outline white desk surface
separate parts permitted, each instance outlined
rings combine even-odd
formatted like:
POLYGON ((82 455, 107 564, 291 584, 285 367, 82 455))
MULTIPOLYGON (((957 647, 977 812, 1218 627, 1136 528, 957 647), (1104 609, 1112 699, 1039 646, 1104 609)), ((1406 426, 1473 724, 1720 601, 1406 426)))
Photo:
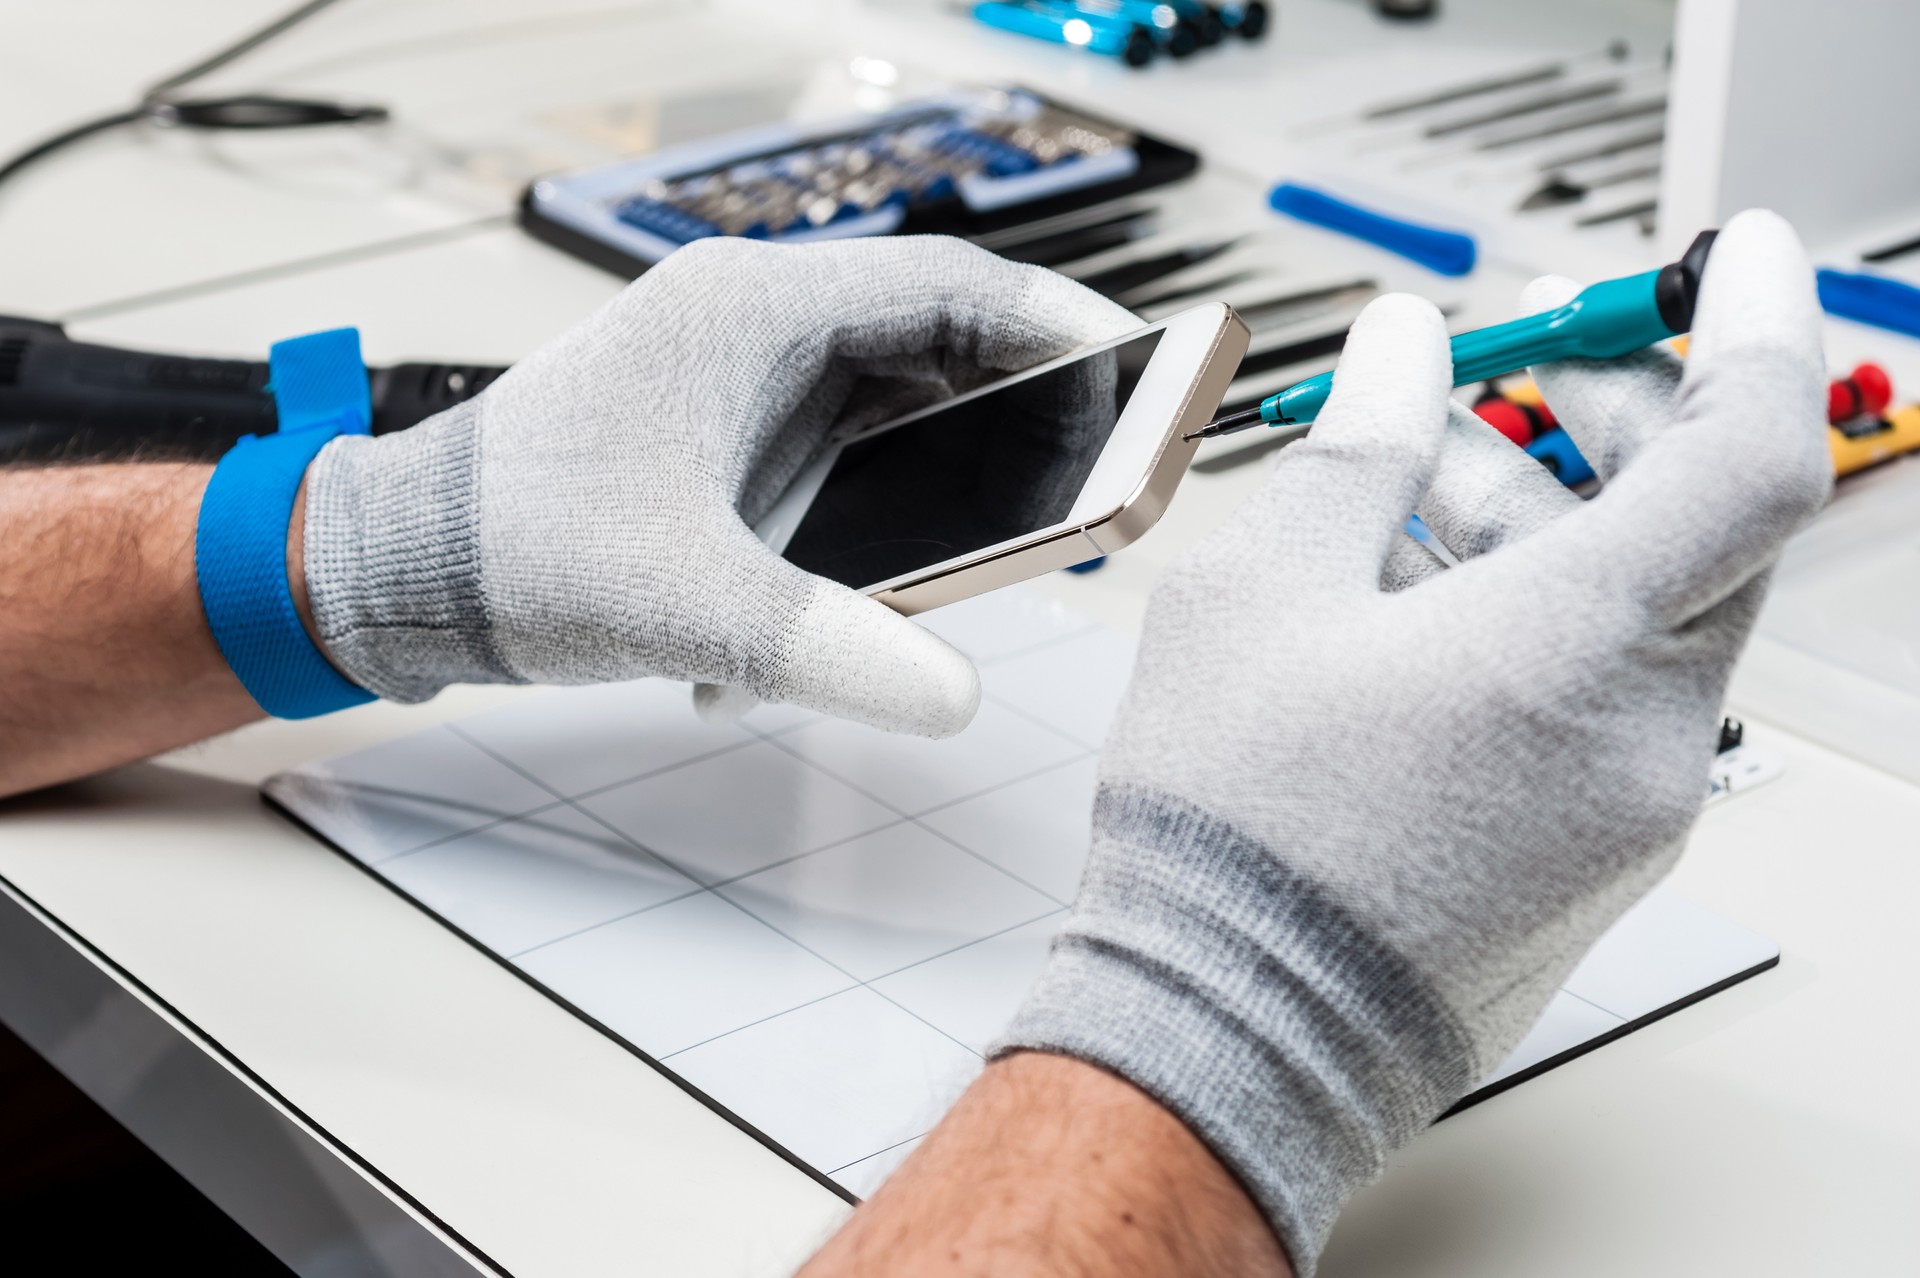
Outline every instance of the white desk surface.
MULTIPOLYGON (((368 706, 313 723, 271 723, 110 776, 0 806, 0 873, 509 1271, 524 1278, 639 1270, 686 1275, 773 1274, 791 1266, 845 1214, 840 1201, 260 803, 254 785, 287 765, 363 746, 524 692, 458 688, 425 707, 368 706)), ((1920 897, 1920 789, 1761 723, 1751 735, 1786 759, 1785 778, 1706 813, 1672 886, 1781 943, 1781 967, 1453 1119, 1416 1142, 1342 1220, 1322 1270, 1327 1275, 1910 1273, 1916 1249, 1909 1216, 1920 1195, 1920 1107, 1912 1104, 1910 1063, 1920 1042, 1910 1010, 1920 948, 1910 903, 1920 897)), ((321 202, 253 192, 236 205, 197 160, 131 141, 119 150, 185 211, 204 199, 211 222, 166 222, 171 261, 143 231, 102 264, 60 206, 120 174, 106 139, 0 198, 0 310, 85 315, 75 335, 161 348, 245 352, 293 331, 358 322, 372 358, 514 359, 606 298, 618 283, 499 226, 477 226, 467 196, 382 192, 321 202), (347 260, 306 262, 319 254, 452 227, 454 234, 347 260), (265 266, 275 271, 229 284, 205 282, 265 266)), ((276 7, 208 0, 144 21, 73 78, 63 71, 94 31, 66 6, 14 4, 0 66, 0 144, 95 108, 276 7)), ((1051 578, 1047 587, 1098 618, 1133 629, 1154 572, 1258 482, 1263 466, 1192 477, 1156 535, 1095 575, 1051 578)), ((395 37, 430 30, 447 2, 392 6, 395 37)), ((1064 64, 1011 45, 1000 70, 1033 79, 1064 64)), ((143 15, 147 6, 99 3, 92 15, 143 15)), ((375 12, 354 0, 322 21, 375 12)), ((508 22, 514 4, 498 0, 486 12, 508 22)))

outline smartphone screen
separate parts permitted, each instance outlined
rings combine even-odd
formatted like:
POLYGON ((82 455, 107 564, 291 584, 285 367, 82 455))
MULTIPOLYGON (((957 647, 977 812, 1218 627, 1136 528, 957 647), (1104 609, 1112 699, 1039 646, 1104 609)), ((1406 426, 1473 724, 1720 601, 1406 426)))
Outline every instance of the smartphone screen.
POLYGON ((851 443, 840 452, 782 553, 805 570, 859 590, 1060 523, 1068 517, 1161 338, 1155 331, 1046 372, 939 409, 851 443))

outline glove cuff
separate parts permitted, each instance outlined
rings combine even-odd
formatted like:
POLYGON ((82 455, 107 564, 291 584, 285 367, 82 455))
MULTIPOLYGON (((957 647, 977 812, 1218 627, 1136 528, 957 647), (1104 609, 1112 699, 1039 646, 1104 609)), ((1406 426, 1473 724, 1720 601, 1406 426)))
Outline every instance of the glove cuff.
POLYGON ((1424 1128, 1471 1085, 1473 1052, 1461 1023, 1420 975, 1314 884, 1293 874, 1271 851, 1203 811, 1155 792, 1105 785, 1095 806, 1096 844, 1072 921, 1056 941, 1048 967, 991 1056, 1029 1048, 1088 1060, 1131 1081, 1181 1119, 1239 1179, 1279 1236, 1300 1278, 1308 1278, 1335 1217, 1349 1197, 1380 1174, 1387 1153, 1424 1128))
POLYGON ((386 698, 404 702, 424 701, 449 684, 521 682, 495 648, 485 600, 478 526, 479 401, 469 401, 397 435, 339 438, 322 450, 309 472, 304 540, 305 570, 316 627, 332 662, 356 682, 386 698))

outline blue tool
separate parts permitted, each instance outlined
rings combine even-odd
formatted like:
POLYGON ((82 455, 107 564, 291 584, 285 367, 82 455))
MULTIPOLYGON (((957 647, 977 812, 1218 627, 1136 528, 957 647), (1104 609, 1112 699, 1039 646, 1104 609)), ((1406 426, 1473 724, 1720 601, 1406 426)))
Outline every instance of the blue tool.
MULTIPOLYGON (((1698 235, 1680 261, 1656 270, 1595 284, 1555 310, 1459 335, 1451 339, 1454 385, 1466 385, 1505 376, 1537 363, 1569 358, 1613 359, 1690 330, 1699 286, 1716 232, 1709 230, 1698 235)), ((1221 418, 1185 439, 1213 438, 1260 425, 1287 426, 1313 422, 1333 389, 1331 372, 1302 381, 1263 400, 1259 406, 1221 418)))
POLYGON ((1130 22, 1147 30, 1158 45, 1176 59, 1189 57, 1203 45, 1202 32, 1196 23, 1183 16, 1174 4, 1161 0, 1038 0, 1046 8, 1067 10, 1082 17, 1102 17, 1130 22))
POLYGON ((1131 66, 1143 66, 1155 58, 1155 45, 1152 35, 1141 25, 1113 17, 1066 8, 1039 7, 1007 0, 984 0, 971 10, 976 20, 999 29, 1066 44, 1082 46, 1094 52, 1115 56, 1131 66))
POLYGON ((1270 10, 1266 0, 1227 0, 1227 3, 1220 4, 1213 9, 1219 20, 1227 30, 1249 41, 1262 39, 1270 26, 1270 10))
POLYGON ((1268 203, 1277 211, 1318 226, 1352 236, 1409 259, 1447 276, 1465 275, 1473 269, 1478 256, 1474 238, 1460 232, 1426 226, 1371 210, 1312 187, 1284 181, 1269 191, 1268 203))
POLYGON ((1583 483, 1595 477, 1595 472, 1563 428, 1556 428, 1525 445, 1525 451, 1543 464, 1561 483, 1570 487, 1583 483))
POLYGON ((1914 337, 1920 337, 1920 289, 1895 279, 1877 275, 1823 269, 1817 272, 1818 296, 1824 310, 1833 315, 1883 328, 1914 337))

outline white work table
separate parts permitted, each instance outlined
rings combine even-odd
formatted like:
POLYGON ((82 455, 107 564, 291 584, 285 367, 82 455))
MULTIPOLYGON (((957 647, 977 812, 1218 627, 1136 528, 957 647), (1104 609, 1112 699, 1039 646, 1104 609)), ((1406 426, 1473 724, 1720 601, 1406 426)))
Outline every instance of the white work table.
MULTIPOLYGON (((462 687, 418 708, 376 704, 312 722, 261 724, 159 761, 0 805, 0 1017, 303 1272, 768 1275, 787 1271, 843 1218, 847 1204, 258 799, 257 784, 275 771, 410 732, 528 692, 462 687)), ((1780 966, 1444 1122, 1401 1153, 1341 1221, 1321 1270, 1328 1275, 1656 1275, 1910 1272, 1920 1251, 1909 1218, 1920 1197, 1920 1107, 1912 1103, 1913 985, 1920 972, 1920 787, 1781 730, 1750 720, 1750 739, 1784 759, 1784 776, 1705 813, 1671 887, 1780 943, 1780 966)), ((75 336, 161 349, 256 353, 275 337, 345 322, 362 327, 370 359, 513 360, 614 294, 620 282, 522 237, 472 183, 317 196, 268 191, 178 139, 103 141, 0 197, 0 311, 75 317, 75 336), (89 255, 90 214, 67 222, 62 210, 112 180, 116 146, 153 187, 184 247, 172 257, 136 236, 89 255), (236 205, 210 175, 252 190, 236 205)), ((1044 587, 1103 621, 1134 629, 1156 569, 1260 482, 1264 466, 1190 476, 1166 521, 1145 543, 1087 577, 1054 576, 1044 587)), ((2 74, 6 144, 99 106, 274 10, 231 1, 190 5, 151 61, 119 51, 44 106, 2 74)), ((34 47, 37 82, 57 86, 87 30, 17 15, 10 48, 34 47)), ((389 81, 357 69, 345 84, 370 98, 457 102, 394 64, 389 81)), ((393 41, 430 29, 448 5, 424 0, 378 18, 393 41)), ((1030 81, 1049 51, 1007 46, 1030 81)), ((999 42, 954 52, 977 75, 999 42)), ((271 51, 289 67, 320 60, 310 47, 271 51)), ((315 29, 343 50, 367 32, 315 29)), ((1095 96, 1112 91, 1100 66, 1082 87, 1095 96)), ((511 0, 492 0, 491 20, 514 20, 511 0)), ((579 6, 592 27, 616 6, 579 6)), ((1151 83, 1167 98, 1184 68, 1151 83)))

